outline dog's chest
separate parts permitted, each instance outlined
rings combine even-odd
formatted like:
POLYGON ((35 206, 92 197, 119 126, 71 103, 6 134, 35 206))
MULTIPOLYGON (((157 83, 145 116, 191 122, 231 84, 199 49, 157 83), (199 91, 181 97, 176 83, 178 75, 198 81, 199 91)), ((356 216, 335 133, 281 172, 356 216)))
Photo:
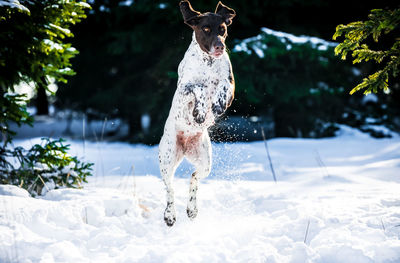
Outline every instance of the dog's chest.
POLYGON ((223 77, 227 75, 229 69, 224 62, 225 58, 217 59, 211 58, 198 53, 198 51, 193 48, 188 50, 184 58, 180 63, 178 71, 179 79, 182 83, 203 84, 210 87, 218 85, 220 81, 223 77))
POLYGON ((216 66, 215 61, 203 61, 202 58, 192 58, 188 61, 185 55, 185 59, 180 63, 179 76, 177 96, 175 103, 176 111, 174 112, 177 128, 186 132, 191 131, 197 131, 197 128, 203 129, 212 126, 215 121, 214 115, 211 111, 212 98, 216 95, 218 85, 220 81, 219 71, 216 66), (205 112, 205 119, 203 123, 196 123, 193 117, 193 112, 197 102, 203 104, 200 110, 205 112), (201 102, 196 101, 196 97, 201 99, 201 102))
POLYGON ((178 87, 175 94, 170 112, 170 119, 174 124, 176 130, 184 131, 186 133, 202 131, 215 123, 215 117, 212 111, 212 106, 216 101, 222 90, 226 91, 225 87, 229 85, 229 77, 231 73, 230 68, 229 56, 225 53, 218 59, 206 55, 200 48, 195 40, 193 40, 178 68, 178 87), (196 121, 194 117, 198 117, 200 113, 204 118, 202 122, 196 121))

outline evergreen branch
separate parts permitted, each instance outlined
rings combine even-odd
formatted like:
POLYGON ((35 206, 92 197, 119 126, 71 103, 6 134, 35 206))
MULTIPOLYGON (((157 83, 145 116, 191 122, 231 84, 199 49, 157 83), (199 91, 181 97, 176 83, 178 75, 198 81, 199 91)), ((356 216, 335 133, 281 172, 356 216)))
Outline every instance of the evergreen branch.
POLYGON ((345 39, 335 49, 335 55, 341 55, 341 59, 345 60, 348 53, 351 53, 353 58, 353 64, 372 60, 379 63, 387 60, 386 65, 383 69, 376 72, 363 79, 363 81, 351 90, 349 94, 353 94, 358 91, 365 89, 364 94, 368 94, 372 92, 376 93, 379 89, 388 90, 388 83, 389 75, 395 77, 399 74, 400 60, 400 42, 398 38, 389 50, 378 51, 372 50, 366 45, 362 43, 370 36, 377 43, 382 33, 387 34, 400 25, 400 9, 388 10, 376 9, 372 10, 368 17, 369 19, 365 21, 359 21, 350 23, 346 25, 338 25, 332 39, 336 40, 339 37, 344 36, 345 39))
POLYGON ((366 78, 364 78, 362 82, 355 87, 350 91, 350 95, 351 95, 360 90, 365 89, 364 94, 366 95, 372 92, 377 93, 378 89, 388 90, 388 75, 387 70, 381 70, 377 72, 374 72, 376 73, 370 75, 366 78))
POLYGON ((383 59, 387 57, 390 53, 389 51, 376 51, 369 49, 366 45, 362 45, 364 46, 360 49, 354 50, 354 53, 353 51, 352 55, 355 59, 353 60, 353 64, 359 63, 364 61, 366 62, 370 60, 373 60, 377 62, 377 63, 381 63, 383 60, 383 59))

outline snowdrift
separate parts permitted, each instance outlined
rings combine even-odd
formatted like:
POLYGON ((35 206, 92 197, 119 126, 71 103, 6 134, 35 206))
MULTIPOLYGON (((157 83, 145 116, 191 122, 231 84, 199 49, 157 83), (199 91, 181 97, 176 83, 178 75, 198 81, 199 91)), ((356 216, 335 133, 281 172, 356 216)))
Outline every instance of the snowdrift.
MULTIPOLYGON (((169 228, 164 224, 165 192, 159 175, 157 159, 157 147, 119 143, 102 143, 75 141, 71 143, 72 153, 95 163, 95 174, 83 190, 71 189, 49 190, 42 198, 33 199, 23 190, 14 186, 0 185, 0 262, 227 262, 400 262, 400 138, 396 136, 390 139, 374 139, 353 129, 342 127, 340 136, 328 139, 269 139, 268 144, 277 177, 277 184, 273 181, 263 142, 224 144, 213 144, 214 161, 212 175, 200 183, 198 196, 199 214, 195 221, 188 220, 186 213, 191 165, 183 163, 176 173, 175 185, 177 220, 175 227, 169 228)), ((20 140, 17 145, 31 145, 36 140, 20 140)))

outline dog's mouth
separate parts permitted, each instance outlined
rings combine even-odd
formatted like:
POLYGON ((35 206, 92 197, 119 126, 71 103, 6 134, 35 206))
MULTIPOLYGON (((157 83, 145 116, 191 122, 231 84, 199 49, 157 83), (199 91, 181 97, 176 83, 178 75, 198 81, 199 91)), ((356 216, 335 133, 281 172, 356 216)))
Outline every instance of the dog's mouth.
POLYGON ((223 55, 225 48, 225 47, 218 46, 218 47, 213 45, 208 51, 207 53, 212 57, 215 58, 219 58, 223 55))
POLYGON ((216 51, 212 52, 209 54, 215 58, 220 58, 222 56, 223 52, 224 51, 216 51))
POLYGON ((207 45, 203 45, 199 43, 200 49, 206 54, 213 58, 217 58, 215 59, 221 58, 224 52, 225 48, 216 48, 215 46, 211 45, 211 47, 207 45))

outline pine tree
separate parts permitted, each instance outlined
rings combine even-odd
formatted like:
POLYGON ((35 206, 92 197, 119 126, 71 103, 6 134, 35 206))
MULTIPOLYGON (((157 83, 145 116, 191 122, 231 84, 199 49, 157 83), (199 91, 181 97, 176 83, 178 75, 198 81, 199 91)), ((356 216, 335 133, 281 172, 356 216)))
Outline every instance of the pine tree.
POLYGON ((64 40, 73 36, 70 27, 85 18, 85 9, 91 7, 84 1, 78 1, 48 0, 44 1, 34 0, 6 0, 0 2, 0 130, 2 145, 0 145, 0 184, 14 184, 24 188, 34 195, 39 194, 46 183, 51 183, 57 187, 62 185, 80 187, 82 182, 86 182, 86 176, 90 174, 92 163, 81 163, 76 157, 72 157, 67 154, 68 146, 63 144, 63 139, 52 141, 46 138, 41 145, 37 144, 28 150, 18 147, 14 148, 11 144, 15 132, 9 129, 11 123, 32 125, 33 119, 26 109, 26 104, 29 102, 24 94, 16 94, 14 87, 22 82, 33 82, 37 90, 47 89, 50 79, 59 82, 67 82, 66 77, 74 74, 69 60, 79 52, 64 40))
POLYGON ((368 94, 372 92, 377 93, 380 88, 385 91, 389 91, 389 76, 396 78, 400 70, 400 38, 396 38, 394 43, 390 49, 386 50, 372 50, 365 42, 371 37, 377 43, 382 34, 387 34, 392 31, 399 28, 400 22, 400 8, 392 10, 373 9, 369 15, 369 20, 353 22, 346 25, 338 25, 333 38, 335 40, 339 37, 344 36, 345 40, 335 48, 335 54, 340 55, 344 61, 350 52, 354 63, 366 62, 371 60, 383 65, 383 68, 363 79, 363 81, 351 90, 350 95, 360 90, 364 90, 364 94, 368 94))

